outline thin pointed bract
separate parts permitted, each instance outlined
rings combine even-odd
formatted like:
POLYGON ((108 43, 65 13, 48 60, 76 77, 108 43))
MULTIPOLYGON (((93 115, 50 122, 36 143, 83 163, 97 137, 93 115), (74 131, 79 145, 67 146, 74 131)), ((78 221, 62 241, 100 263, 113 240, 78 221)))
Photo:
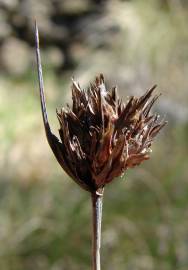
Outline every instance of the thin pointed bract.
POLYGON ((68 104, 66 109, 57 110, 57 116, 60 124, 59 133, 61 141, 52 133, 49 125, 45 102, 44 89, 39 44, 39 37, 37 25, 35 26, 37 64, 41 105, 43 120, 47 138, 51 148, 57 160, 70 177, 84 189, 93 193, 102 188, 116 177, 122 175, 127 169, 138 165, 145 160, 149 159, 151 150, 150 148, 154 138, 166 123, 164 120, 160 121, 158 115, 152 114, 151 110, 154 103, 158 99, 159 95, 152 96, 156 86, 155 85, 139 98, 134 96, 130 97, 127 103, 123 103, 117 94, 117 88, 115 87, 108 91, 105 86, 104 76, 101 74, 95 79, 94 83, 91 83, 89 88, 85 90, 81 89, 80 85, 72 79, 72 109, 68 104))
MULTIPOLYGON (((35 21, 35 43, 36 51, 37 67, 39 84, 40 100, 41 104, 41 108, 44 126, 45 127, 45 131, 48 142, 57 160, 62 167, 71 178, 75 179, 75 172, 70 169, 63 151, 62 145, 59 140, 51 131, 50 126, 48 121, 48 117, 46 107, 45 97, 44 92, 44 87, 42 69, 40 53, 39 42, 39 36, 37 24, 35 21)), ((84 189, 88 190, 87 185, 82 184, 84 183, 79 183, 79 178, 76 182, 81 185, 84 189)))
POLYGON ((37 24, 35 21, 35 35, 36 53, 37 65, 38 77, 39 83, 40 97, 41 103, 42 113, 44 124, 46 130, 50 129, 48 121, 47 111, 46 108, 44 92, 44 87, 43 78, 42 69, 40 53, 39 42, 39 36, 37 24))

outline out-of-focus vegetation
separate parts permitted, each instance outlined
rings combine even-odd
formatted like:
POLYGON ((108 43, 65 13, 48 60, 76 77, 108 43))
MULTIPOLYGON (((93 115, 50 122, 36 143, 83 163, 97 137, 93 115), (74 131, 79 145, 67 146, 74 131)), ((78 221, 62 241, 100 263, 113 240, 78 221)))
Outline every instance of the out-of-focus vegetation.
POLYGON ((43 130, 38 93, 37 76, 35 68, 35 57, 33 49, 33 17, 37 18, 41 35, 45 88, 50 122, 57 135, 58 124, 55 113, 55 108, 66 104, 70 99, 70 78, 74 75, 85 87, 100 71, 106 75, 107 85, 118 84, 120 95, 140 94, 147 88, 157 83, 159 92, 163 94, 156 108, 161 115, 165 114, 169 123, 154 144, 151 159, 138 168, 128 171, 122 179, 118 179, 106 188, 104 199, 102 258, 102 268, 110 270, 118 269, 143 270, 188 270, 188 173, 187 169, 188 159, 188 94, 187 90, 188 58, 187 48, 188 40, 187 24, 188 16, 188 3, 182 0, 148 1, 134 0, 130 1, 45 1, 19 1, 6 1, 0 1, 2 17, 0 43, 1 64, 0 87, 0 270, 77 270, 90 269, 90 259, 91 241, 90 236, 91 214, 90 197, 68 178, 56 162, 47 144, 43 130), (24 55, 17 54, 23 46, 29 48, 28 62, 20 69, 24 55), (51 22, 55 28, 54 32, 45 32, 51 22), (10 39, 18 42, 11 46, 6 45, 10 39), (5 52, 12 58, 7 62, 5 52), (40 2, 40 9, 35 8, 40 2), (62 8, 57 6, 62 2, 62 8), (63 36, 62 32, 68 34, 63 36))

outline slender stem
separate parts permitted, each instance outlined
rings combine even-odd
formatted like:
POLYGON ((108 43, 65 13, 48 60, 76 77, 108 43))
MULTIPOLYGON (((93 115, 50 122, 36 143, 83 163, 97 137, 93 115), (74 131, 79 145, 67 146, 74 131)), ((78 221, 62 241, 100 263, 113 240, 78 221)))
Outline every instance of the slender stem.
POLYGON ((102 213, 102 206, 103 196, 103 192, 100 193, 96 192, 94 193, 92 193, 92 203, 93 221, 93 228, 92 247, 92 270, 99 270, 101 269, 100 260, 100 255, 101 237, 101 231, 102 213))

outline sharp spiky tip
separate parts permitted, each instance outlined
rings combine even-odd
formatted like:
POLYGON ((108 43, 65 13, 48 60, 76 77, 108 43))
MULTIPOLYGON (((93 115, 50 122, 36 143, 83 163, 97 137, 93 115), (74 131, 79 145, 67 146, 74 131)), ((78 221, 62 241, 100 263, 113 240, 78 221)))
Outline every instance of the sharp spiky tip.
POLYGON ((152 92, 157 88, 157 84, 155 84, 148 90, 152 92))
POLYGON ((42 67, 40 54, 39 41, 39 33, 37 23, 35 20, 35 42, 36 50, 37 68, 38 74, 39 88, 41 104, 41 107, 43 119, 44 125, 46 130, 49 129, 49 126, 47 113, 45 100, 44 89, 43 76, 42 71, 42 67))

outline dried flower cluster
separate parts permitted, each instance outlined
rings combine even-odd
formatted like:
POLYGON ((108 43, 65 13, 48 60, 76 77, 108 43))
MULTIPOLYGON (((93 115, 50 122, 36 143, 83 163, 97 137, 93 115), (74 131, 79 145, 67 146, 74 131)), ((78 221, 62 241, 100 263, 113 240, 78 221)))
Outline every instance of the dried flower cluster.
POLYGON ((79 85, 73 79, 72 92, 72 109, 67 104, 67 108, 56 113, 60 124, 59 132, 61 141, 52 133, 48 121, 44 93, 42 71, 39 46, 38 30, 36 26, 36 49, 42 113, 47 138, 53 152, 63 169, 84 189, 93 192, 97 191, 115 178, 123 174, 126 169, 138 165, 143 161, 149 158, 151 144, 154 138, 160 130, 166 124, 163 120, 159 122, 158 115, 150 113, 152 107, 159 95, 152 96, 155 86, 148 90, 144 95, 139 98, 132 96, 125 105, 117 95, 117 91, 116 86, 109 91, 106 89, 103 75, 101 74, 90 86, 87 90, 81 89, 79 85))
POLYGON ((112 88, 112 91, 107 91, 104 82, 104 78, 102 73, 87 90, 82 90, 79 85, 73 81, 72 92, 72 96, 73 104, 71 109, 69 106, 57 113, 60 124, 59 134, 62 142, 58 145, 63 157, 60 163, 70 176, 84 188, 91 191, 96 190, 102 187, 107 183, 111 182, 115 177, 119 176, 127 169, 139 164, 143 161, 149 158, 150 147, 153 139, 159 131, 165 125, 164 121, 158 122, 158 115, 150 115, 150 111, 152 106, 158 97, 157 95, 150 99, 155 88, 155 86, 139 98, 133 97, 125 104, 118 98, 116 88, 112 88))
MULTIPOLYGON (((72 96, 73 104, 71 109, 69 106, 57 113, 60 125, 59 131, 61 143, 56 136, 51 133, 48 122, 46 126, 46 132, 49 143, 58 161, 65 171, 81 186, 85 189, 91 192, 103 187, 107 183, 111 182, 115 177, 119 176, 127 169, 139 164, 143 161, 149 158, 150 148, 152 141, 159 131, 165 124, 165 121, 158 122, 158 115, 150 115, 151 108, 158 96, 151 97, 155 87, 152 88, 139 98, 133 97, 125 104, 118 98, 116 88, 108 92, 105 87, 103 75, 100 75, 92 85, 86 91, 81 89, 79 85, 73 81, 72 92, 72 96)), ((47 112, 44 109, 43 113, 47 112)))

